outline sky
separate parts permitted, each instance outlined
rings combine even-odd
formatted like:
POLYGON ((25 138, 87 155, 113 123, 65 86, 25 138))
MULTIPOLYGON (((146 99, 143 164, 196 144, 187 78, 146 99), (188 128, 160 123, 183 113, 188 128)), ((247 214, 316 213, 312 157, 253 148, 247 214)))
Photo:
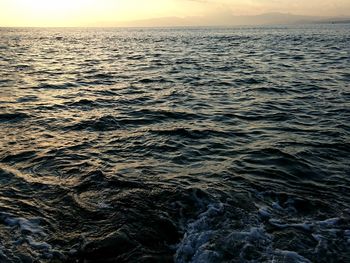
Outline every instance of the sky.
POLYGON ((220 15, 221 13, 237 15, 255 15, 274 12, 287 13, 316 16, 350 16, 350 0, 0 0, 0 26, 84 26, 117 25, 118 22, 140 20, 163 17, 184 17, 220 15))

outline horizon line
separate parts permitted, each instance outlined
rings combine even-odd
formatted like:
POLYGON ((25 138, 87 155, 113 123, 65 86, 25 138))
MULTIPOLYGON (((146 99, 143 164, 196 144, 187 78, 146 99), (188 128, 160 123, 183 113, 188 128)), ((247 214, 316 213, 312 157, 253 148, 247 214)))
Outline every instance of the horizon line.
POLYGON ((122 21, 103 21, 95 22, 95 24, 102 24, 100 25, 92 25, 92 23, 85 25, 68 25, 64 26, 54 25, 36 25, 32 26, 20 25, 0 25, 0 28, 172 28, 179 27, 177 28, 192 27, 225 27, 268 26, 278 25, 283 26, 300 24, 335 23, 343 22, 347 23, 350 18, 350 16, 345 15, 337 16, 327 16, 305 15, 277 12, 268 12, 255 15, 241 15, 229 14, 233 18, 247 18, 251 17, 254 18, 266 16, 271 16, 275 15, 280 16, 285 16, 287 20, 290 17, 294 17, 295 20, 288 21, 274 22, 270 21, 253 23, 237 22, 236 24, 229 24, 229 22, 214 24, 196 24, 196 22, 181 25, 175 24, 182 20, 186 23, 186 19, 194 19, 212 17, 214 16, 185 16, 187 17, 171 16, 155 17, 151 18, 122 21), (155 23, 159 20, 163 20, 165 19, 171 19, 178 20, 169 23, 174 23, 173 25, 169 24, 163 25, 155 25, 131 25, 134 23, 155 23))

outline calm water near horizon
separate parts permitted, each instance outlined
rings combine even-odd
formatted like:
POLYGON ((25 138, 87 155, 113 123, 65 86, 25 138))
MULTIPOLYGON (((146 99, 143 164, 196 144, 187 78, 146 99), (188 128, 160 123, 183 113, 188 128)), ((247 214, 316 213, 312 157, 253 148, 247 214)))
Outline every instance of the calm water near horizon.
POLYGON ((0 262, 82 262, 86 263, 119 262, 350 262, 350 24, 325 25, 228 28, 88 29, 0 28, 0 262))

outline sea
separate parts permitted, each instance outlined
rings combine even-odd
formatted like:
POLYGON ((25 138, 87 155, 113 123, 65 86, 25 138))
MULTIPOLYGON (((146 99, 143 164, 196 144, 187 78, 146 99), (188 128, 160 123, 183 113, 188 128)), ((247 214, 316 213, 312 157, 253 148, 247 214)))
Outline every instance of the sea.
POLYGON ((311 24, 291 26, 167 28, 0 28, 0 263, 26 263, 173 262, 178 263, 251 262, 296 263, 319 262, 350 262, 350 24, 311 24))

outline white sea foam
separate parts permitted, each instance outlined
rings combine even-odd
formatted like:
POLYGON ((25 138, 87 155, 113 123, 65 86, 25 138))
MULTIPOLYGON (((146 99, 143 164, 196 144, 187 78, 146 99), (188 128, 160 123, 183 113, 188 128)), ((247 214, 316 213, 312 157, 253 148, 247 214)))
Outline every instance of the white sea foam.
POLYGON ((207 210, 199 215, 198 219, 188 224, 184 237, 180 244, 178 246, 177 252, 175 256, 175 260, 180 263, 185 262, 210 262, 219 257, 218 253, 209 249, 210 245, 210 239, 214 236, 216 231, 210 229, 210 221, 214 216, 223 211, 223 204, 219 203, 217 204, 210 204, 207 210))
MULTIPOLYGON (((184 237, 180 244, 178 245, 175 257, 175 261, 179 263, 191 262, 195 263, 206 262, 220 262, 222 259, 223 251, 231 248, 220 248, 214 244, 220 239, 223 245, 230 244, 236 242, 243 243, 249 246, 261 246, 266 254, 270 248, 271 238, 266 232, 262 224, 254 226, 255 220, 251 220, 252 225, 244 228, 233 231, 230 224, 230 219, 223 216, 226 208, 224 204, 220 203, 216 203, 208 205, 207 210, 198 216, 197 220, 189 223, 186 228, 184 237)), ((239 255, 243 258, 245 251, 244 247, 239 255)))
MULTIPOLYGON (((12 243, 15 246, 19 246, 23 244, 23 243, 27 243, 35 252, 37 254, 44 258, 50 258, 52 255, 53 249, 52 251, 52 246, 44 241, 43 240, 47 235, 43 228, 40 224, 42 219, 35 217, 31 218, 17 217, 9 213, 0 212, 0 217, 7 227, 11 229, 14 233, 12 243)), ((0 249, 0 259, 1 257, 1 247, 0 249)))
POLYGON ((274 251, 274 256, 272 262, 284 262, 303 263, 311 263, 311 261, 302 256, 297 253, 293 251, 277 250, 274 251))
POLYGON ((350 230, 343 230, 341 226, 342 218, 331 218, 319 221, 312 218, 294 218, 286 215, 293 215, 294 206, 290 205, 287 211, 276 202, 268 206, 257 206, 257 211, 252 211, 246 215, 242 215, 234 216, 240 209, 221 203, 215 203, 208 205, 206 210, 198 216, 196 220, 188 222, 184 230, 185 234, 182 240, 178 245, 175 260, 178 263, 222 262, 225 251, 235 249, 239 249, 238 253, 234 252, 241 262, 247 262, 247 255, 253 251, 260 253, 261 261, 274 262, 310 263, 310 260, 297 252, 278 248, 274 242, 274 233, 266 231, 267 226, 273 226, 281 231, 288 229, 297 229, 313 238, 318 243, 314 248, 314 253, 321 254, 329 248, 328 240, 336 238, 336 235, 342 232, 345 238, 345 242, 350 243, 350 230), (235 225, 234 220, 238 220, 244 222, 235 229, 235 225))
POLYGON ((271 212, 270 212, 268 207, 261 207, 258 212, 260 216, 260 217, 264 218, 268 218, 271 217, 271 212))
POLYGON ((334 226, 338 224, 340 220, 340 218, 329 218, 331 219, 327 219, 322 221, 318 221, 317 224, 323 227, 330 227, 334 226))
POLYGON ((5 261, 6 263, 7 258, 4 252, 5 250, 5 249, 1 243, 0 244, 0 262, 3 261, 5 261))
POLYGON ((23 231, 28 232, 32 234, 36 234, 44 236, 46 235, 42 227, 38 224, 40 224, 40 218, 32 218, 28 219, 20 217, 16 218, 17 217, 6 217, 4 221, 6 223, 10 226, 14 227, 18 227, 23 233, 23 231))
POLYGON ((43 242, 35 241, 33 237, 29 236, 26 239, 28 243, 32 248, 40 250, 46 250, 48 251, 52 249, 51 245, 50 245, 45 242, 43 242))
POLYGON ((314 224, 305 222, 303 223, 284 223, 278 220, 274 219, 270 219, 269 222, 272 225, 279 228, 289 228, 289 227, 302 229, 305 230, 310 231, 314 224))

